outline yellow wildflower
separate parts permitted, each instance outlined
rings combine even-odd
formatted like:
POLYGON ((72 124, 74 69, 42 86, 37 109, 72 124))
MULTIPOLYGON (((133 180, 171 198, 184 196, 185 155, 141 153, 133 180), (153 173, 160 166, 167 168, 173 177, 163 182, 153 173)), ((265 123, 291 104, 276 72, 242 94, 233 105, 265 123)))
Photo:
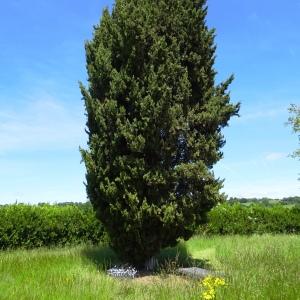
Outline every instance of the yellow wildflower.
POLYGON ((205 290, 202 294, 202 299, 207 300, 215 300, 216 298, 216 288, 218 287, 225 286, 225 280, 222 278, 210 276, 207 276, 201 283, 204 288, 205 286, 205 290))
POLYGON ((222 278, 220 278, 216 277, 215 279, 215 283, 213 283, 217 286, 224 286, 225 284, 225 280, 222 278))

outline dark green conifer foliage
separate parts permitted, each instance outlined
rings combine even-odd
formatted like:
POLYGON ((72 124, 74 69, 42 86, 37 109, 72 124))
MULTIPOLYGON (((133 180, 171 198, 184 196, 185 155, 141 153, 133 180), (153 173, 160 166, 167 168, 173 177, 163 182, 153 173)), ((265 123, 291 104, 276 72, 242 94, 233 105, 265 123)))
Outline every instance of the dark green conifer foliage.
POLYGON ((86 108, 87 116, 88 150, 82 150, 82 156, 86 166, 87 194, 100 220, 110 235, 112 246, 124 260, 139 265, 155 254, 163 247, 174 245, 179 237, 187 239, 192 235, 196 226, 205 220, 206 212, 222 199, 219 190, 223 182, 215 178, 211 168, 222 156, 220 149, 225 143, 220 129, 228 124, 230 117, 238 114, 239 104, 231 104, 227 89, 233 77, 220 84, 215 84, 216 72, 213 67, 215 58, 214 30, 209 30, 205 22, 207 9, 205 0, 117 0, 111 13, 105 9, 99 25, 95 27, 93 39, 86 43, 86 57, 89 84, 88 89, 81 85, 81 89, 86 108))

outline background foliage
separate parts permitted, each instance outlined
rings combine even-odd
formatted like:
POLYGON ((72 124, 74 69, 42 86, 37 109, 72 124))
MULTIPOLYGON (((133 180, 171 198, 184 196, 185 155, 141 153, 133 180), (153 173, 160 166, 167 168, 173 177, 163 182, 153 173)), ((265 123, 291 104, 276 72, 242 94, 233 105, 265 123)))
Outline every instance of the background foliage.
MULTIPOLYGON (((289 111, 290 115, 287 124, 291 126, 294 133, 297 134, 298 138, 298 143, 300 146, 300 105, 292 104, 290 105, 289 111)), ((292 156, 296 158, 300 159, 300 148, 299 148, 295 150, 292 156)))
POLYGON ((277 233, 300 233, 300 206, 295 206, 291 208, 284 205, 276 204, 271 206, 267 206, 263 204, 253 204, 246 206, 239 203, 230 204, 226 203, 213 208, 209 213, 209 219, 208 223, 200 228, 199 233, 227 235, 237 234, 246 235, 250 234, 277 233))
MULTIPOLYGON (((90 203, 62 203, 64 204, 50 205, 43 204, 37 205, 31 205, 17 204, 0 206, 0 249, 29 248, 70 245, 85 243, 98 244, 101 242, 107 243, 108 238, 103 228, 99 222, 95 217, 92 207, 90 203)), ((298 205, 290 206, 278 204, 273 205, 255 204, 246 205, 237 203, 232 204, 227 203, 218 206, 212 209, 209 214, 209 222, 198 229, 198 234, 215 234, 219 235, 236 234, 248 235, 254 233, 262 234, 263 233, 300 233, 300 208, 298 205)))
POLYGON ((0 206, 0 249, 31 248, 45 246, 61 246, 70 244, 89 243, 99 243, 103 236, 103 228, 96 218, 90 205, 85 204, 81 205, 41 205, 37 206, 33 205, 16 204, 10 205, 0 206))

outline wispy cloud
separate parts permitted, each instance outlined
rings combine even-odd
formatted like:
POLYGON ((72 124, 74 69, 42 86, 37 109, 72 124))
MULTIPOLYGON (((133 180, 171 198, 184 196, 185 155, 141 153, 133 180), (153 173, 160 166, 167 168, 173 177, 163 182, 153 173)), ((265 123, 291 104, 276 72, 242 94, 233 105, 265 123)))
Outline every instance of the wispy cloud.
POLYGON ((268 153, 265 157, 266 160, 270 161, 274 161, 279 160, 288 156, 287 155, 286 153, 278 152, 270 152, 272 153, 268 153))
POLYGON ((277 161, 288 157, 288 154, 283 152, 267 152, 269 153, 259 155, 255 158, 244 160, 231 161, 227 162, 223 161, 219 162, 217 166, 217 169, 234 174, 238 174, 240 173, 245 169, 258 169, 262 167, 267 168, 269 167, 271 162, 277 161))
POLYGON ((283 197, 299 195, 300 189, 299 185, 296 178, 294 181, 290 180, 284 180, 269 182, 271 181, 257 182, 253 182, 246 184, 246 183, 238 185, 232 184, 225 181, 225 185, 223 191, 227 194, 232 197, 241 197, 250 198, 254 197, 259 198, 265 197, 274 198, 283 198, 283 197))
POLYGON ((228 162, 222 161, 217 164, 217 169, 228 172, 237 174, 241 172, 243 169, 247 169, 252 168, 250 169, 257 168, 258 168, 262 166, 266 166, 266 162, 260 158, 251 158, 253 159, 243 160, 232 161, 228 162))
POLYGON ((277 109, 269 109, 263 110, 263 109, 252 112, 247 113, 243 114, 242 112, 241 117, 239 120, 244 121, 257 119, 264 118, 273 118, 283 114, 286 114, 287 110, 286 108, 279 108, 277 109))
POLYGON ((84 131, 84 116, 79 105, 71 107, 46 93, 42 93, 33 97, 33 99, 14 107, 2 109, 0 116, 0 153, 10 151, 37 150, 47 148, 63 149, 76 148, 83 143, 85 138, 84 131))

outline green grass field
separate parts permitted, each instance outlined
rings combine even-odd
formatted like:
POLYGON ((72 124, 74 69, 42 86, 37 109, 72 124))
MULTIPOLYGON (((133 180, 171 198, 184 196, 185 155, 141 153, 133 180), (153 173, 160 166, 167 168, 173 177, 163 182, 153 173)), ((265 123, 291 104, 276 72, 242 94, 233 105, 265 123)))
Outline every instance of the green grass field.
POLYGON ((167 258, 166 268, 156 275, 141 277, 133 280, 127 279, 120 280, 108 277, 103 269, 118 260, 110 249, 103 247, 80 246, 71 248, 6 251, 0 252, 0 299, 73 299, 173 299, 201 299, 202 288, 199 280, 188 279, 166 273, 174 268, 174 258, 183 263, 185 259, 191 264, 200 265, 224 272, 227 286, 217 290, 217 299, 270 299, 295 300, 300 299, 300 236, 277 235, 275 236, 265 235, 247 237, 233 236, 204 238, 200 237, 193 238, 176 249, 167 249, 160 255, 160 259, 167 258))

